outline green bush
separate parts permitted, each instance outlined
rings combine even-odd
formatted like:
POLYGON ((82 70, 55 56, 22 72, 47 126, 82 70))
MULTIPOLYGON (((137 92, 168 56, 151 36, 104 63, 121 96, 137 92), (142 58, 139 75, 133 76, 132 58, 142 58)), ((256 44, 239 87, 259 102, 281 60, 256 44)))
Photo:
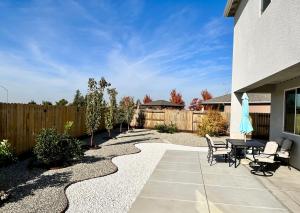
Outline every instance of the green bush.
POLYGON ((228 127, 228 123, 224 117, 222 116, 220 112, 211 110, 209 111, 208 111, 206 115, 204 115, 199 126, 199 132, 198 132, 200 136, 205 136, 205 134, 210 134, 208 135, 214 136, 225 135, 227 132, 228 127))
POLYGON ((80 141, 68 135, 67 131, 70 129, 70 123, 68 123, 65 128, 65 134, 58 134, 56 130, 52 128, 44 129, 41 130, 36 139, 36 144, 34 148, 34 153, 38 161, 43 164, 51 166, 57 166, 65 164, 71 161, 76 159, 80 159, 83 155, 83 150, 82 150, 80 141))
POLYGON ((16 160, 16 159, 12 151, 10 144, 9 145, 8 140, 2 140, 0 143, 0 167, 3 166, 7 165, 11 163, 16 160))
POLYGON ((158 132, 163 133, 168 133, 172 134, 178 131, 176 125, 174 124, 167 125, 165 124, 157 124, 159 125, 155 125, 155 128, 158 132))

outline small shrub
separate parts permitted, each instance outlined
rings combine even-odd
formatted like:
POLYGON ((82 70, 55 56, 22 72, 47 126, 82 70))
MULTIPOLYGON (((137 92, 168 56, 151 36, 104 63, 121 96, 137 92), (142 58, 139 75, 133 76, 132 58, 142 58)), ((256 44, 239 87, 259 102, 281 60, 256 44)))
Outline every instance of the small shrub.
POLYGON ((44 129, 41 130, 36 139, 36 144, 34 148, 34 152, 38 161, 43 164, 50 166, 55 166, 62 165, 71 161, 75 159, 79 159, 83 156, 83 152, 80 141, 72 137, 67 133, 72 125, 69 121, 65 126, 65 134, 58 134, 56 130, 52 128, 44 129))
POLYGON ((11 163, 16 160, 16 159, 12 151, 10 144, 9 145, 8 140, 2 140, 0 143, 0 167, 3 166, 7 165, 11 163))
POLYGON ((198 132, 200 136, 205 136, 205 134, 208 134, 214 136, 225 135, 227 132, 228 127, 228 123, 222 115, 217 111, 210 110, 202 119, 200 125, 198 126, 199 128, 199 132, 198 132))
POLYGON ((155 126, 155 128, 158 132, 163 133, 168 133, 172 134, 176 132, 177 132, 177 128, 175 124, 165 125, 167 124, 159 124, 155 126))
POLYGON ((172 124, 168 126, 168 133, 172 134, 178 131, 176 125, 174 124, 172 124))

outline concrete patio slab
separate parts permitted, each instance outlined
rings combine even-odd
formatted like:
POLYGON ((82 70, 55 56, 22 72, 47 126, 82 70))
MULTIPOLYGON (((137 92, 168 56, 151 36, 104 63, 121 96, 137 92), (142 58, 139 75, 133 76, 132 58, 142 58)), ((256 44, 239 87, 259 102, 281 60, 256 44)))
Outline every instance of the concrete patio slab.
POLYGON ((185 201, 189 201, 206 202, 206 198, 204 189, 203 185, 189 184, 178 183, 166 182, 148 181, 148 182, 144 187, 140 195, 142 197, 158 198, 165 199, 172 199, 185 201))
POLYGON ((149 180, 152 181, 164 181, 171 182, 184 183, 203 184, 202 176, 200 174, 202 173, 191 175, 191 173, 187 172, 172 171, 160 170, 156 169, 152 174, 149 180))
POLYGON ((244 188, 253 188, 260 189, 264 188, 263 184, 259 181, 253 176, 246 176, 230 175, 210 174, 204 174, 206 173, 203 174, 204 180, 206 185, 219 186, 235 187, 244 188))
POLYGON ((198 154, 199 152, 194 151, 190 151, 187 153, 185 153, 179 150, 170 150, 166 151, 164 156, 181 157, 179 156, 186 157, 194 157, 198 158, 199 154, 198 154))
POLYGON ((284 209, 270 208, 259 207, 245 206, 232 205, 224 204, 209 203, 210 212, 215 213, 221 213, 225 212, 234 213, 259 213, 286 213, 290 211, 284 209))
POLYGON ((240 166, 236 168, 232 167, 228 167, 228 164, 226 163, 218 163, 212 166, 208 165, 208 163, 206 162, 201 162, 201 167, 203 175, 204 174, 209 174, 224 175, 228 175, 245 176, 249 176, 249 170, 246 168, 242 166, 240 166))
MULTIPOLYGON (((142 212, 155 212, 160 213, 175 212, 211 212, 216 213, 223 212, 227 213, 244 212, 267 213, 275 212, 277 213, 290 212, 282 202, 284 199, 279 199, 274 195, 282 191, 278 190, 275 193, 270 191, 258 177, 251 174, 248 168, 242 165, 237 168, 229 167, 227 163, 222 163, 218 162, 212 166, 207 163, 206 153, 183 151, 166 151, 141 192, 130 210, 131 213, 142 212)), ((297 191, 289 191, 285 193, 285 198, 294 199, 293 204, 294 206, 293 211, 298 213, 298 206, 294 204, 299 202, 298 197, 300 197, 297 191)), ((288 184, 296 183, 296 179, 294 179, 288 184)), ((274 179, 274 182, 283 181, 279 179, 274 179)))
POLYGON ((264 188, 259 190, 257 189, 250 189, 242 188, 238 187, 232 188, 226 186, 220 187, 210 186, 206 186, 206 191, 208 200, 211 202, 216 203, 220 203, 236 205, 251 206, 256 207, 260 207, 279 208, 284 209, 284 207, 268 190, 264 188))
POLYGON ((163 156, 161 160, 161 162, 165 162, 178 163, 198 163, 198 157, 193 157, 195 156, 190 157, 178 156, 163 156))
POLYGON ((132 213, 154 213, 152 212, 159 213, 167 213, 165 212, 180 213, 184 212, 193 213, 208 213, 208 207, 206 202, 190 202, 174 200, 168 200, 156 199, 139 197, 136 201, 132 207, 130 211, 132 213))
POLYGON ((185 164, 174 163, 166 162, 160 162, 157 166, 156 168, 160 170, 177 171, 194 172, 201 172, 199 163, 185 164))

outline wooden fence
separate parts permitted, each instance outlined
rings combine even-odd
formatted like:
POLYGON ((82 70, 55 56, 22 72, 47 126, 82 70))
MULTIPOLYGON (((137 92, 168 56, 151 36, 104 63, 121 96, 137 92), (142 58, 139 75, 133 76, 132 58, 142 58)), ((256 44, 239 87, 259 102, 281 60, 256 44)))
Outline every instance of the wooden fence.
POLYGON ((4 139, 8 139, 12 145, 17 154, 23 153, 32 149, 35 143, 35 138, 37 134, 43 128, 55 128, 61 133, 63 132, 66 121, 74 121, 73 127, 70 132, 71 135, 76 137, 84 135, 86 133, 85 126, 85 109, 71 106, 44 106, 40 105, 20 104, 8 104, 0 103, 0 140, 4 139))
POLYGON ((158 124, 176 124, 177 128, 182 131, 196 132, 203 116, 205 116, 204 112, 197 111, 181 110, 143 110, 145 118, 144 127, 152 129, 153 128, 158 124))
MULTIPOLYGON (((35 139, 38 132, 43 128, 55 128, 62 133, 64 129, 64 124, 68 121, 73 121, 74 123, 70 133, 73 137, 78 137, 86 134, 85 123, 85 109, 69 106, 48 106, 24 104, 8 104, 0 103, 0 140, 5 139, 9 140, 17 154, 23 153, 32 149, 35 144, 35 139)), ((197 111, 177 110, 145 110, 144 113, 145 117, 144 126, 146 128, 153 128, 157 124, 172 124, 170 123, 176 124, 177 128, 182 131, 196 132, 203 116, 205 116, 205 113, 197 111)), ((269 132, 270 114, 264 113, 250 113, 254 129, 253 137, 269 138, 269 132)), ((229 120, 230 114, 221 113, 225 118, 229 120)))
MULTIPOLYGON (((158 124, 172 124, 170 123, 176 124, 177 128, 182 131, 196 132, 203 116, 205 116, 205 112, 194 111, 182 110, 144 110, 145 119, 144 126, 146 128, 154 128, 158 124)), ((270 113, 250 113, 254 130, 252 134, 253 137, 262 138, 269 138, 270 118, 270 113)), ((230 122, 230 113, 222 112, 221 113, 228 122, 230 122)))
POLYGON ((252 133, 252 137, 257 138, 262 138, 267 139, 269 138, 270 124, 270 114, 268 113, 250 113, 251 119, 252 119, 252 123, 254 131, 252 133))

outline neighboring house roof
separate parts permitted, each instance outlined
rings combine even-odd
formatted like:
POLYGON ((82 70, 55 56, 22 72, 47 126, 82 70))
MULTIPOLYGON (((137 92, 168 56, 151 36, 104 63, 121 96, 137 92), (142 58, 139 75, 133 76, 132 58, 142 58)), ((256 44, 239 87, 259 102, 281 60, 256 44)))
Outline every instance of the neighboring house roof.
MULTIPOLYGON (((271 100, 271 96, 270 94, 260 93, 248 93, 249 101, 250 104, 261 103, 263 103, 270 104, 271 100)), ((210 99, 206 101, 202 102, 202 104, 230 104, 231 102, 231 94, 227 94, 222 96, 221 96, 210 99)))
POLYGON ((184 107, 184 104, 175 104, 168 101, 162 100, 155 100, 157 101, 153 101, 149 103, 143 104, 141 105, 144 106, 159 106, 174 107, 184 107))
POLYGON ((224 16, 228 17, 232 17, 236 15, 235 14, 241 1, 239 0, 227 0, 227 4, 226 4, 224 12, 224 16))

